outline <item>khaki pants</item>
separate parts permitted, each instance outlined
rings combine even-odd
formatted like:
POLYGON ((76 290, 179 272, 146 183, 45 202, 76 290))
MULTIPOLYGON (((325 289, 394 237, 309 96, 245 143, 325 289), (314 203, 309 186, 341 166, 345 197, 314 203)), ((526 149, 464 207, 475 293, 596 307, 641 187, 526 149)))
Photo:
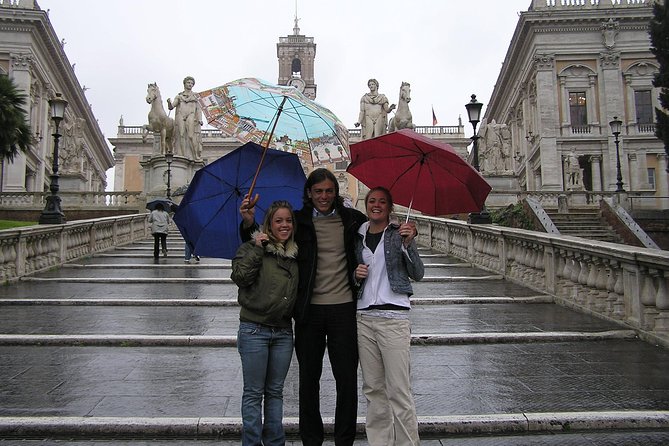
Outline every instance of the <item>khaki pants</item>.
POLYGON ((358 344, 359 356, 363 379, 363 393, 367 400, 366 431, 369 446, 413 446, 419 444, 418 427, 415 406, 411 391, 410 378, 410 321, 405 319, 394 319, 370 316, 358 311, 357 318, 358 344))

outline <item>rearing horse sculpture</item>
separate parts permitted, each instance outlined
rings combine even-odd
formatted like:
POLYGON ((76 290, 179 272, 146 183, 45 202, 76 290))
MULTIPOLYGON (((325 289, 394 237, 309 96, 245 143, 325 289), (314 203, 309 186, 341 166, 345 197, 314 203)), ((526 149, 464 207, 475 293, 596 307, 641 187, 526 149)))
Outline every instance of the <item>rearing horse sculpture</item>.
POLYGON ((402 82, 400 89, 398 105, 395 115, 390 121, 388 127, 388 132, 392 132, 398 130, 406 128, 411 129, 416 128, 412 121, 412 115, 407 104, 411 101, 410 90, 410 84, 407 82, 402 82))
MULTIPOLYGON (((173 118, 169 117, 166 113, 162 104, 163 103, 159 89, 156 83, 148 84, 146 102, 151 104, 151 109, 148 115, 148 121, 150 122, 142 127, 142 141, 145 142, 149 131, 160 132, 160 148, 161 154, 169 153, 173 153, 173 144, 174 122, 173 118)), ((178 156, 183 154, 174 154, 178 156)))

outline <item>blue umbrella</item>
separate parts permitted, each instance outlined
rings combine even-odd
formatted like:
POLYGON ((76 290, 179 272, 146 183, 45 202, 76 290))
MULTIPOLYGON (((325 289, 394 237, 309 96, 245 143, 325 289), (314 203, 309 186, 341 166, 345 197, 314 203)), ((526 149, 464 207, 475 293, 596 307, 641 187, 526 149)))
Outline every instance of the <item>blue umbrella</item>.
MULTIPOLYGON (((174 216, 174 220, 186 242, 190 243, 198 256, 232 259, 240 245, 239 226, 241 222, 239 211, 243 198, 247 194, 263 152, 264 148, 254 142, 249 142, 196 172, 174 216)), ((256 221, 261 222, 269 205, 276 200, 286 200, 296 208, 301 208, 303 188, 306 178, 298 156, 290 153, 269 149, 266 153, 261 172, 256 181, 255 192, 261 196, 256 205, 256 221)))

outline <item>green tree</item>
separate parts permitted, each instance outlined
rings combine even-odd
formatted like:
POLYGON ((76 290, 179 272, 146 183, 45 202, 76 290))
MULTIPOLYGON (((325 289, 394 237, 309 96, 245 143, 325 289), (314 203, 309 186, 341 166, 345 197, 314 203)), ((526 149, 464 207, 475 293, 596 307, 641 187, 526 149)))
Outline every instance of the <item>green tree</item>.
POLYGON ((659 98, 662 109, 656 108, 656 136, 663 141, 666 153, 669 155, 669 115, 664 111, 669 109, 669 11, 663 2, 655 2, 653 6, 653 17, 650 24, 650 29, 651 51, 655 56, 660 66, 659 71, 654 78, 653 85, 660 90, 659 98))
POLYGON ((0 159, 6 159, 11 162, 20 150, 24 152, 28 150, 32 141, 30 128, 27 122, 25 111, 23 107, 26 101, 26 96, 20 93, 13 81, 7 75, 0 75, 0 159))

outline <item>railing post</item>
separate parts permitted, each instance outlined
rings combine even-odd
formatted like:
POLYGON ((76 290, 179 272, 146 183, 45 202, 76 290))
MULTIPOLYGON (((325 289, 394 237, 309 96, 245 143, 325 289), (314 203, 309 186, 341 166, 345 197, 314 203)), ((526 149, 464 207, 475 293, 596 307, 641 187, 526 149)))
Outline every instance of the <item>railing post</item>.
POLYGON ((24 275, 26 271, 27 247, 27 238, 25 234, 21 232, 18 238, 18 243, 16 248, 15 269, 17 277, 24 275))

